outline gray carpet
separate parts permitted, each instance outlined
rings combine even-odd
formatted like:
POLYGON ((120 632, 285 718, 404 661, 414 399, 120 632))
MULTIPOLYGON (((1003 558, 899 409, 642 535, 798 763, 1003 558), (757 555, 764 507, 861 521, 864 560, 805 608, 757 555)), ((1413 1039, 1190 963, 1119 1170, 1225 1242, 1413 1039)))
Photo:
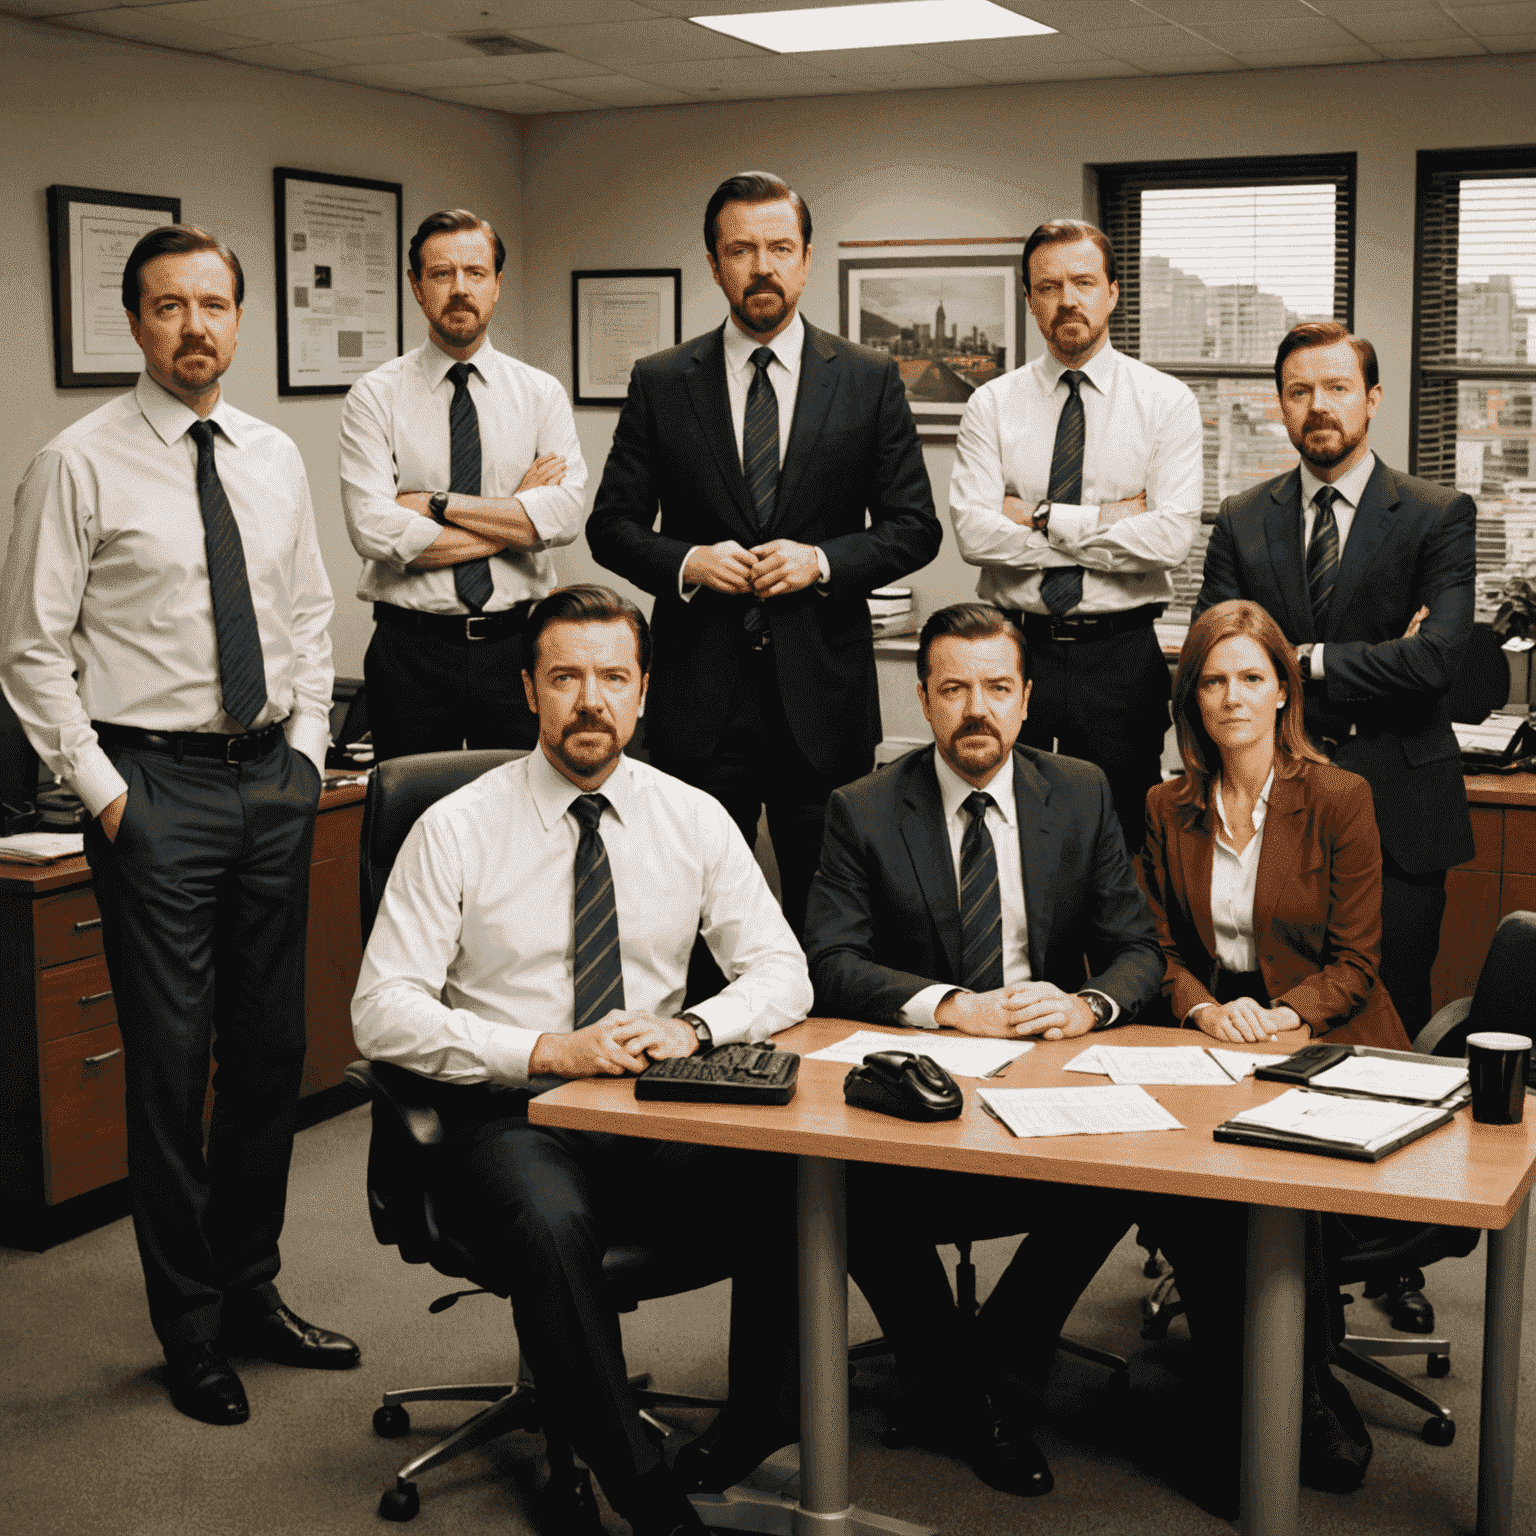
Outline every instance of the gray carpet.
MULTIPOLYGON (((369 1119, 360 1109, 299 1135, 285 1242, 284 1297, 307 1318, 354 1334, 365 1352, 361 1368, 342 1374, 296 1372, 258 1361, 239 1366, 253 1406, 250 1424, 229 1430, 204 1427, 173 1412, 157 1379, 160 1355, 147 1321, 131 1228, 123 1220, 40 1255, 0 1249, 0 1524, 10 1536, 226 1536, 380 1532, 376 1501, 396 1465, 467 1414, 461 1406, 420 1407, 408 1439, 386 1442, 373 1436, 370 1415, 386 1387, 516 1377, 516 1345, 505 1304, 485 1296, 432 1318, 425 1304, 449 1287, 434 1271, 409 1267, 372 1241, 362 1195, 369 1119)), ((862 1369, 854 1392, 854 1496, 868 1508, 958 1533, 1219 1532, 1230 1530, 1134 1463, 1095 1367, 1062 1359, 1045 1401, 1049 1424, 1040 1439, 1057 1477, 1054 1495, 1029 1502, 983 1488, 963 1465, 914 1449, 886 1451, 877 1440, 889 1375, 878 1362, 862 1369)), ((1376 1442, 1376 1455, 1364 1488, 1345 1498, 1301 1490, 1302 1531, 1370 1536, 1442 1536, 1474 1529, 1483 1248, 1469 1258, 1435 1266, 1428 1290, 1454 1347, 1452 1375, 1429 1386, 1454 1410, 1460 1431, 1449 1449, 1422 1445, 1419 1413, 1369 1387, 1352 1387, 1376 1442)), ((541 1440, 518 1434, 426 1478, 414 1532, 514 1536, 531 1530, 526 1510, 542 1475, 541 1440)), ((724 1287, 648 1305, 624 1322, 631 1366, 685 1392, 723 1392, 727 1291, 724 1287)), ((1071 1333, 1132 1356, 1131 1420, 1155 1418, 1168 1400, 1161 1384, 1181 1370, 1184 1339, 1149 1346, 1138 1339, 1141 1253, 1129 1241, 1115 1254, 1073 1316, 1071 1333)), ((1516 1495, 1518 1532, 1536 1532, 1536 1460, 1528 1451, 1536 1422, 1526 1413, 1516 1495)), ((1005 1240, 977 1248, 984 1290, 1012 1248, 1005 1240)), ((1373 1303, 1354 1303, 1354 1325, 1386 1329, 1373 1303)), ((1536 1326, 1525 1329, 1525 1381, 1536 1382, 1536 1326)), ((855 1292, 853 1337, 875 1330, 855 1292)), ((680 1422, 680 1440, 707 1421, 698 1413, 680 1422)), ((609 1513, 614 1536, 628 1528, 609 1513)), ((1423 1381, 1422 1359, 1406 1365, 1423 1381)))

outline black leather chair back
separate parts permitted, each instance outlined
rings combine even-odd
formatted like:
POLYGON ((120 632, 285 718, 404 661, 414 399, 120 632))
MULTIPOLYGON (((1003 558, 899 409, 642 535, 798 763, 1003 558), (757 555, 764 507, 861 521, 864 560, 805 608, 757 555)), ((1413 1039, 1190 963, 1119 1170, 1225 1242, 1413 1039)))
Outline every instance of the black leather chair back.
POLYGON ((1465 1054, 1465 1034, 1483 1030, 1508 1031, 1530 1035, 1536 1022, 1536 1003, 1533 999, 1533 983, 1536 979, 1536 912, 1514 911, 1502 918, 1493 938, 1474 993, 1465 1031, 1450 1050, 1442 1040, 1435 1054, 1461 1056, 1465 1054))
POLYGON ((391 759, 377 765, 369 779, 364 812, 359 868, 361 935, 366 945, 394 861, 411 827, 432 804, 496 767, 528 754, 522 749, 481 749, 415 755, 391 759))
POLYGON ((1511 684, 1511 669, 1500 639, 1489 625, 1475 624, 1472 628, 1460 669, 1448 692, 1447 701, 1452 720, 1459 723, 1477 724, 1485 720, 1491 711, 1502 708, 1508 701, 1511 684))

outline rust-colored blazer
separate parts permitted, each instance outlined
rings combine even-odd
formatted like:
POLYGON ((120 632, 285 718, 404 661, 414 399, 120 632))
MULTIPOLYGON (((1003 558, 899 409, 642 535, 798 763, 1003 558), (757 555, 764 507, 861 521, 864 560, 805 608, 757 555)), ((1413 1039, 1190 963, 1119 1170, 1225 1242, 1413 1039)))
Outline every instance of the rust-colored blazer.
MULTIPOLYGON (((1276 776, 1270 795, 1256 880, 1254 929, 1259 965, 1272 1005, 1289 1005, 1313 1031, 1333 1043, 1356 1043, 1407 1050, 1410 1045, 1394 1005, 1378 979, 1382 894, 1381 853, 1370 788, 1362 777, 1329 765, 1305 761, 1294 778, 1276 776)), ((1215 938, 1210 904, 1214 837, 1207 815, 1177 804, 1181 778, 1156 786, 1147 797, 1147 839, 1138 865, 1167 963, 1163 989, 1177 1023, 1198 1003, 1214 1000, 1207 984, 1215 969, 1215 938)))

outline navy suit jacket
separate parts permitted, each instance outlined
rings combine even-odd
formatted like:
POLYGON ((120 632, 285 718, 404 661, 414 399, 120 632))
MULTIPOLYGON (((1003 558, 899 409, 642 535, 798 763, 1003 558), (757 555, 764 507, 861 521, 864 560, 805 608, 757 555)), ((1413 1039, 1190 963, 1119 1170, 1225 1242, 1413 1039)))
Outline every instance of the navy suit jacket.
POLYGON ((1305 572, 1299 469, 1225 499, 1211 534, 1195 616, 1224 599, 1247 598, 1266 608, 1292 643, 1324 642, 1325 679, 1305 692, 1306 724, 1341 741, 1333 761, 1369 782, 1383 847, 1408 874, 1447 869, 1472 857, 1473 843, 1462 770, 1446 696, 1459 671, 1473 622, 1476 507, 1469 495, 1390 469, 1378 459, 1361 499, 1342 557, 1323 633, 1314 633, 1305 572), (1431 610, 1415 637, 1403 638, 1412 615, 1424 604, 1431 610))
POLYGON ((646 711, 647 743, 669 753, 708 758, 746 683, 742 623, 749 599, 700 588, 686 604, 678 593, 678 573, 690 547, 734 540, 749 548, 779 537, 822 547, 832 574, 828 593, 813 587, 769 600, 765 606, 785 713, 802 753, 823 773, 864 773, 882 736, 867 594, 930 563, 942 539, 920 445, 895 360, 807 324, 797 399, 770 526, 760 529, 735 448, 720 329, 636 363, 586 534, 596 561, 653 595, 654 658, 646 711))
MULTIPOLYGON (((887 1022, 919 991, 936 983, 959 983, 961 928, 956 876, 933 759, 936 748, 928 745, 833 793, 829 802, 820 868, 813 882, 807 912, 806 946, 820 1015, 887 1022)), ((1106 778, 1100 769, 1081 760, 1015 746, 1013 764, 1031 975, 1073 993, 1088 984, 1119 1003, 1122 1021, 1160 993, 1165 964, 1152 918, 1132 869, 1106 778)))

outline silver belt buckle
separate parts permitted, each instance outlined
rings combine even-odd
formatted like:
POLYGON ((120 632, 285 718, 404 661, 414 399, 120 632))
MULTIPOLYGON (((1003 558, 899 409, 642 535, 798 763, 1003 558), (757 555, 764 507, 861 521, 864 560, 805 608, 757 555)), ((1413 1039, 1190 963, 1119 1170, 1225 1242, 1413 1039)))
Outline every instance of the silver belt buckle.
POLYGON ((237 755, 237 744, 250 742, 254 739, 250 734, 231 736, 226 739, 225 760, 226 765, 237 766, 251 759, 254 753, 237 755))
POLYGON ((1070 629, 1070 621, 1058 618, 1053 616, 1050 621, 1050 638, 1053 643, 1076 643, 1077 637, 1070 629))
POLYGON ((472 642, 483 641, 489 638, 489 634, 476 633, 473 627, 477 622, 486 622, 490 616, 483 613, 465 616, 465 634, 466 640, 472 642))

